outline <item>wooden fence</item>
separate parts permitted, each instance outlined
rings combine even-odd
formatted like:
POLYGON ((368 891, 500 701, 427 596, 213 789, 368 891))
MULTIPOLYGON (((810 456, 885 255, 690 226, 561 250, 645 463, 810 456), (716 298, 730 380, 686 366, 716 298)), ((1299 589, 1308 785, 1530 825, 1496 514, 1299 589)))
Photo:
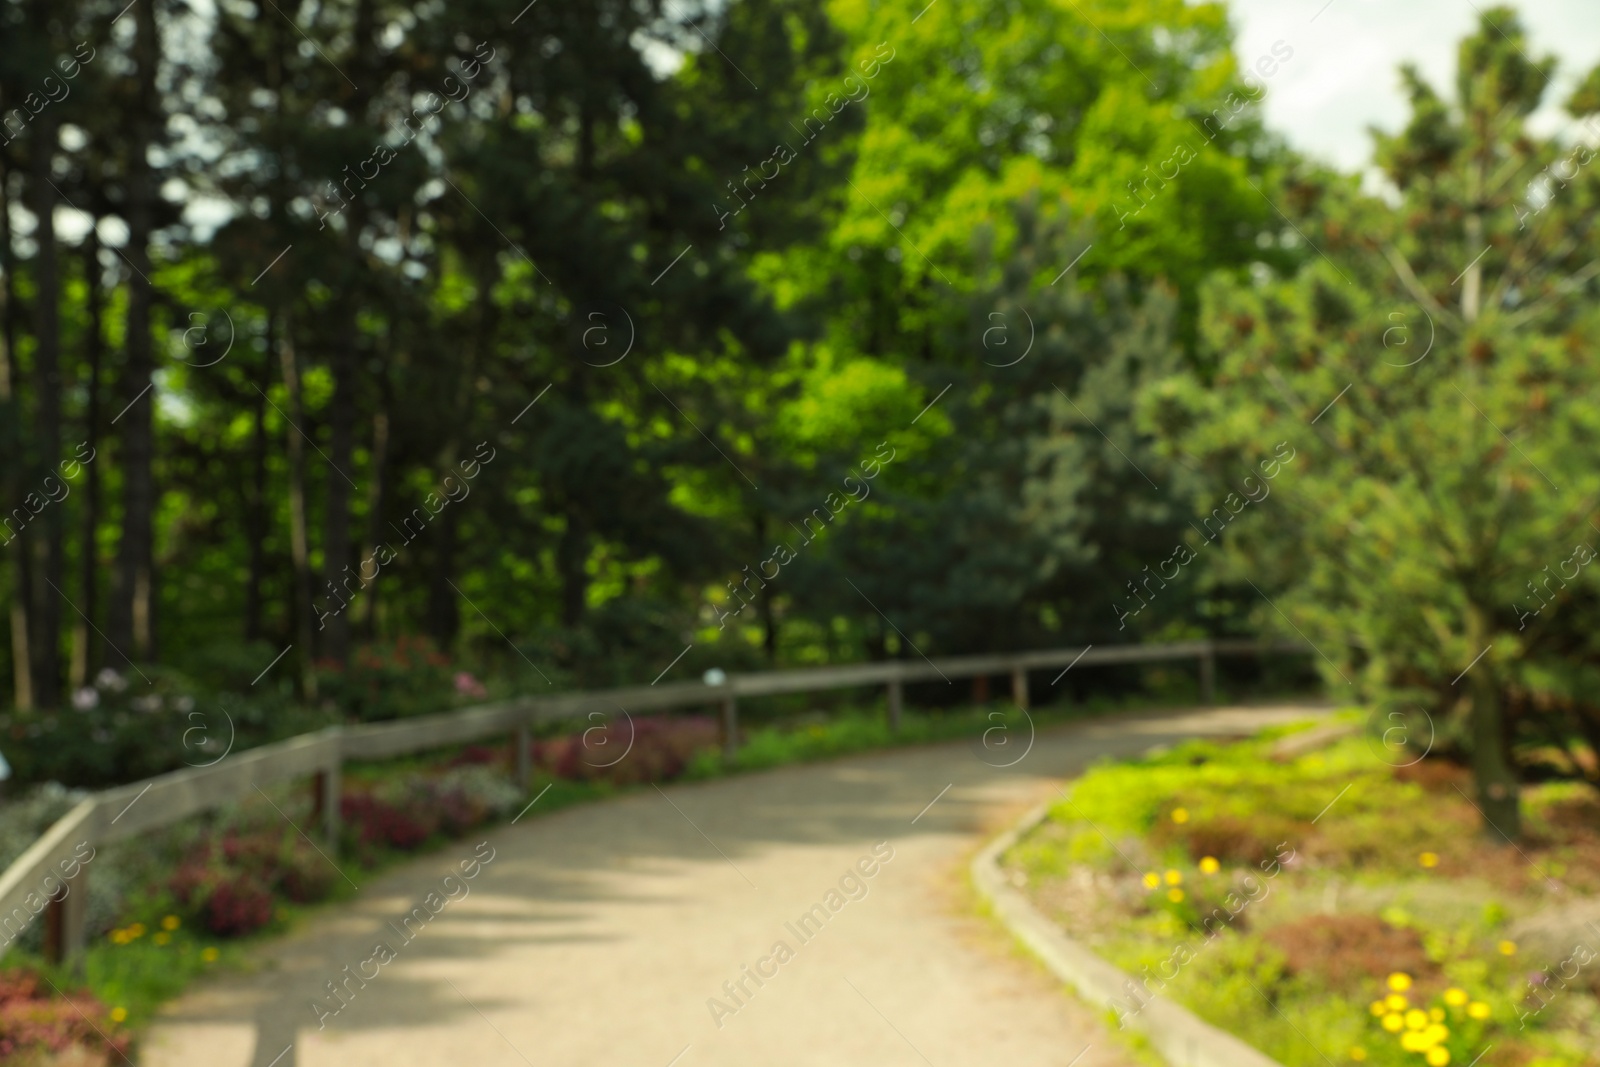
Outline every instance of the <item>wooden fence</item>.
POLYGON ((47 956, 68 962, 81 955, 86 939, 86 880, 93 861, 82 863, 80 850, 130 838, 251 795, 270 783, 309 777, 314 783, 314 810, 330 854, 339 838, 340 768, 345 760, 374 760, 501 736, 511 738, 514 777, 525 788, 530 774, 530 731, 537 724, 581 718, 593 712, 645 714, 692 706, 720 706, 723 747, 729 757, 737 751, 739 698, 863 687, 886 687, 888 725, 898 728, 906 683, 1010 675, 1012 701, 1025 710, 1029 705, 1029 672, 1077 666, 1198 660, 1203 700, 1213 700, 1216 656, 1302 650, 1300 643, 1263 643, 1250 640, 1199 640, 1164 644, 1076 648, 916 661, 905 660, 732 675, 720 684, 682 682, 519 699, 396 721, 333 727, 228 756, 212 766, 180 770, 91 795, 55 823, 0 876, 0 952, 36 916, 44 912, 47 956))

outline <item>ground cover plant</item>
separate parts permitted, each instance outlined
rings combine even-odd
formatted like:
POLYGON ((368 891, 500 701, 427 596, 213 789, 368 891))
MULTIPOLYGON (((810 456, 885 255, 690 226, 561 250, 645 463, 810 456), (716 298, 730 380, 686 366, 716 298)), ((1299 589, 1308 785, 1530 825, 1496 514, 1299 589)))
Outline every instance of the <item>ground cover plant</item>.
POLYGON ((1156 996, 1170 997, 1289 1067, 1361 1062, 1375 1066, 1577 1067, 1600 1063, 1600 925, 1585 901, 1600 890, 1600 803, 1586 784, 1547 781, 1527 789, 1525 837, 1515 849, 1480 834, 1470 769, 1455 763, 1397 755, 1377 737, 1354 736, 1296 758, 1272 758, 1277 730, 1238 744, 1195 742, 1138 760, 1101 764, 1076 782, 1048 819, 1005 857, 1012 879, 1071 934, 1129 973, 1133 981, 1112 1010, 1119 1026, 1156 996))

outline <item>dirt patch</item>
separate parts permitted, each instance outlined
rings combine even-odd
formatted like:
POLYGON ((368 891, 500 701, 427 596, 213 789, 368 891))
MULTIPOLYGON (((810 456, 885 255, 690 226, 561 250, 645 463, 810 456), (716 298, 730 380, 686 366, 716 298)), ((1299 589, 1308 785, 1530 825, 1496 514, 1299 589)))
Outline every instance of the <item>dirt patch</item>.
POLYGON ((1397 971, 1411 975, 1421 986, 1438 977, 1438 966, 1429 960, 1418 932, 1393 926, 1374 916, 1357 914, 1334 915, 1317 915, 1273 928, 1263 934, 1266 940, 1285 954, 1287 971, 1298 976, 1315 976, 1341 992, 1354 992, 1364 988, 1376 988, 1388 975, 1397 971))
POLYGON ((1275 855, 1277 844, 1290 836, 1283 824, 1277 820, 1257 819, 1253 823, 1227 814, 1182 824, 1174 824, 1169 818, 1159 822, 1149 835, 1158 848, 1175 843, 1181 844, 1194 861, 1209 856, 1225 863, 1252 866, 1275 855))
POLYGON ((1469 768, 1445 759, 1435 758, 1421 760, 1415 763, 1394 768, 1394 776, 1399 781, 1418 784, 1428 793, 1454 793, 1457 787, 1465 791, 1469 797, 1473 795, 1472 784, 1472 774, 1469 768))

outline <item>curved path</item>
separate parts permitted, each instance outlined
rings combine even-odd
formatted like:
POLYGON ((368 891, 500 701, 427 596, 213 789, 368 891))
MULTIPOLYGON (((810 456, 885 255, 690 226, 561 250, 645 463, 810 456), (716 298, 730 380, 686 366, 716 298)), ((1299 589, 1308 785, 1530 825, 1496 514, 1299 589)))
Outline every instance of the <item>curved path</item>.
POLYGON ((1319 713, 1304 705, 1120 716, 1044 731, 1017 766, 997 770, 1001 755, 960 743, 881 752, 639 792, 485 831, 493 859, 469 882, 440 882, 473 857, 476 841, 461 842, 374 879, 358 900, 317 916, 289 936, 257 949, 251 973, 220 977, 174 1003, 144 1041, 143 1067, 404 1067, 445 1064, 676 1067, 761 1064, 896 1067, 1004 1064, 1008 1067, 1130 1067, 1134 1062, 1095 1010, 1063 994, 993 923, 973 916, 965 863, 985 840, 1095 759, 1195 735, 1233 735, 1319 713), (403 916, 430 901, 439 914, 395 932, 403 916), (339 1004, 325 984, 342 979, 345 1005, 336 1015, 318 1013, 339 1004), (394 955, 386 964, 373 948, 382 940, 394 955))

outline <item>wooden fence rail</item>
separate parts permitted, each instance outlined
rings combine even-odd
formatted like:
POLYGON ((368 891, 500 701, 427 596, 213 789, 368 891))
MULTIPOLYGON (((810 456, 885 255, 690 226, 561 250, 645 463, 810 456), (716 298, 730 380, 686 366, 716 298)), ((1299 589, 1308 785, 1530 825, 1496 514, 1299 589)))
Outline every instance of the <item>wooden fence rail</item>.
POLYGON ((331 727, 233 755, 205 768, 189 768, 93 794, 71 809, 0 875, 0 953, 41 911, 46 917, 46 954, 57 961, 77 959, 86 944, 86 884, 95 849, 236 801, 280 781, 310 777, 315 782, 314 809, 329 853, 339 837, 340 771, 344 761, 381 759, 506 735, 513 745, 512 770, 521 786, 529 782, 529 734, 534 725, 620 711, 638 715, 697 705, 720 707, 724 751, 731 756, 738 750, 738 698, 864 687, 886 687, 888 725, 899 728, 905 684, 1009 674, 1014 702, 1025 710, 1029 704, 1029 673, 1073 666, 1198 660, 1203 700, 1213 700, 1216 656, 1304 650, 1297 642, 1259 642, 1246 639, 1064 649, 794 669, 731 676, 721 683, 683 682, 524 698, 396 721, 331 727))

